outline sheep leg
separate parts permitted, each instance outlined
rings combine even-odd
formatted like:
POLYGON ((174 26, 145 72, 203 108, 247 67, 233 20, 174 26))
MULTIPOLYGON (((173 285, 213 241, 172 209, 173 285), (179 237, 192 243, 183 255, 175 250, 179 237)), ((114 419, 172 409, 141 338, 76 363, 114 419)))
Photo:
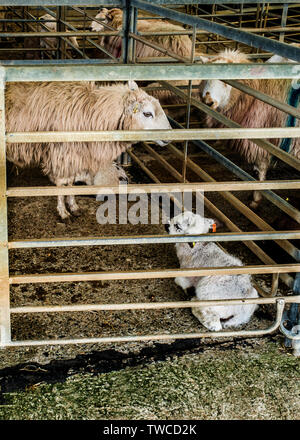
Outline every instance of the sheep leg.
POLYGON ((70 217, 70 213, 67 210, 65 204, 65 197, 64 195, 60 195, 58 196, 57 209, 58 213, 62 220, 65 220, 69 218, 70 217))
MULTIPOLYGON (((222 327, 219 315, 218 315, 209 308, 206 308, 194 307, 191 309, 193 314, 201 323, 203 325, 209 330, 212 331, 221 331, 222 327)), ((195 301, 200 300, 196 297, 191 300, 195 301)))
POLYGON ((71 212, 74 216, 79 216, 80 214, 80 209, 76 202, 75 197, 74 195, 68 195, 67 198, 67 203, 71 212))
POLYGON ((192 283, 190 279, 186 277, 176 277, 174 281, 175 281, 176 284, 184 290, 185 290, 192 286, 192 283))
MULTIPOLYGON (((268 163, 266 162, 262 162, 257 169, 255 166, 258 172, 258 180, 261 181, 265 180, 268 168, 268 163)), ((250 204, 250 207, 253 209, 257 209, 262 200, 262 196, 261 192, 256 190, 256 191, 253 192, 253 200, 250 204)))
MULTIPOLYGON (((57 210, 59 215, 62 220, 67 220, 69 217, 70 219, 70 214, 66 208, 65 203, 65 196, 63 195, 58 195, 57 202, 57 210)), ((68 184, 67 179, 55 179, 55 184, 58 186, 65 186, 68 184)))

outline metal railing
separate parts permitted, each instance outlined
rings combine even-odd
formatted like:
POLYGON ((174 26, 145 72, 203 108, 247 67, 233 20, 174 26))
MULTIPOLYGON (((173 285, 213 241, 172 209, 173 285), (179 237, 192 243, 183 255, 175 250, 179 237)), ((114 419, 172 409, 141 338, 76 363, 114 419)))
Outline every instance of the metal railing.
MULTIPOLYGON (((300 301, 297 275, 295 279, 290 274, 300 273, 299 250, 287 240, 300 238, 300 231, 277 231, 234 196, 231 191, 261 190, 264 196, 295 220, 300 221, 300 212, 276 194, 273 190, 300 188, 300 180, 258 182, 207 144, 203 140, 249 138, 298 172, 300 168, 300 160, 280 150, 264 138, 299 137, 300 129, 283 127, 270 129, 242 128, 197 100, 191 97, 192 81, 196 79, 218 79, 229 81, 235 87, 242 87, 236 80, 251 78, 300 78, 300 64, 266 64, 261 69, 261 64, 199 64, 193 56, 186 63, 177 58, 167 65, 162 58, 159 64, 109 64, 107 60, 66 60, 3 62, 0 71, 0 217, 1 221, 0 238, 1 267, 0 272, 0 308, 1 330, 0 347, 31 345, 140 341, 177 338, 251 336, 259 336, 275 331, 281 325, 285 303, 297 307, 300 301), (6 188, 6 143, 17 143, 85 141, 110 140, 126 140, 143 142, 162 138, 172 141, 184 141, 183 152, 171 144, 165 149, 182 160, 183 166, 181 174, 161 155, 144 142, 144 147, 172 176, 178 183, 165 185, 133 151, 129 151, 130 156, 155 183, 151 184, 111 188, 115 193, 130 192, 193 191, 218 192, 235 208, 259 228, 259 232, 244 232, 212 203, 208 198, 204 197, 204 202, 210 211, 223 221, 231 232, 219 234, 188 237, 180 236, 88 237, 69 238, 8 240, 7 223, 7 197, 18 197, 105 193, 108 187, 34 187, 6 188), (92 304, 65 306, 10 307, 10 285, 15 284, 66 282, 70 281, 171 278, 179 276, 203 276, 221 274, 273 274, 272 295, 276 294, 279 277, 289 288, 293 288, 296 295, 277 298, 261 290, 265 298, 238 300, 209 301, 209 305, 217 304, 276 304, 277 312, 274 324, 268 329, 174 334, 160 334, 94 338, 15 341, 11 339, 11 314, 99 310, 113 310, 175 308, 183 308, 208 305, 208 302, 180 302, 117 304, 92 304), (229 128, 211 130, 190 128, 188 116, 186 127, 175 121, 176 129, 164 131, 144 131, 7 133, 5 126, 5 83, 19 81, 124 81, 132 78, 143 81, 162 81, 161 85, 187 101, 187 116, 193 106, 214 117, 229 128), (23 248, 162 243, 186 242, 191 240, 196 241, 242 241, 264 264, 255 266, 184 269, 165 269, 141 271, 120 271, 13 275, 9 273, 9 250, 23 248), (217 182, 188 157, 188 142, 192 142, 244 181, 217 182), (292 256, 295 262, 287 264, 278 264, 255 243, 261 240, 274 240, 292 256), (205 182, 187 182, 186 169, 191 168, 205 182), (169 81, 184 79, 190 82, 185 90, 173 86, 169 81)), ((268 51, 273 52, 300 62, 300 49, 259 35, 181 12, 161 5, 170 1, 149 2, 137 0, 128 2, 106 1, 106 5, 124 7, 124 22, 128 27, 118 34, 123 38, 122 60, 135 59, 133 40, 150 43, 134 32, 138 18, 138 8, 192 27, 193 51, 196 43, 196 28, 268 51)), ((249 93, 269 104, 299 118, 299 111, 258 92, 243 88, 244 93, 249 93)), ((23 5, 73 6, 70 0, 43 1, 7 0, 7 6, 23 5)), ((68 36, 77 35, 77 29, 65 24, 70 30, 68 36)), ((75 4, 86 6, 93 3, 89 0, 79 1, 75 4)), ((193 3, 180 0, 171 2, 175 5, 193 3)), ((60 31, 52 35, 64 37, 68 33, 60 31)), ((225 2, 213 1, 217 5, 225 2)), ((6 36, 16 36, 12 33, 6 36)))

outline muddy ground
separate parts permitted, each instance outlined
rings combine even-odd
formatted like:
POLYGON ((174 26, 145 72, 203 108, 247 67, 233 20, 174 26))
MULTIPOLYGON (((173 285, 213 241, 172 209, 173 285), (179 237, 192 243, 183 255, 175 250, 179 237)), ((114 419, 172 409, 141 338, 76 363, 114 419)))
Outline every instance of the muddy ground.
MULTIPOLYGON (((64 381, 75 374, 104 373, 137 365, 159 360, 176 359, 187 356, 195 350, 204 354, 212 348, 217 360, 225 345, 229 352, 243 355, 244 349, 250 355, 252 346, 264 352, 271 348, 272 353, 278 352, 278 358, 289 353, 288 349, 283 348, 283 338, 278 334, 271 337, 243 340, 233 338, 229 340, 176 341, 111 344, 81 344, 7 348, 0 351, 0 372, 2 392, 20 392, 37 383, 64 381), (36 375, 43 370, 49 372, 41 378, 36 375)), ((92 337, 194 332, 205 330, 188 309, 169 310, 89 312, 70 313, 12 314, 12 340, 81 338, 92 337)), ((108 271, 113 270, 141 270, 165 268, 179 268, 173 244, 154 244, 150 245, 106 246, 17 250, 10 250, 10 274, 108 271)), ((170 279, 105 281, 16 285, 11 287, 11 306, 115 303, 175 301, 191 299, 170 279)), ((99 203, 94 198, 77 196, 83 214, 69 223, 64 223, 57 217, 55 197, 10 198, 8 203, 9 239, 128 235, 164 233, 164 225, 99 225, 96 219, 96 213, 99 203)), ((50 185, 49 181, 37 169, 17 171, 9 167, 8 186, 33 186, 50 185)), ((191 145, 188 153, 204 170, 221 182, 235 179, 232 175, 206 155, 191 145)), ((208 193, 207 197, 244 231, 258 230, 248 220, 237 212, 217 193, 208 193)), ((249 324, 243 327, 249 329, 266 328, 270 326, 275 316, 275 306, 264 306, 257 311, 249 324)), ((246 265, 262 263, 242 242, 221 243, 229 251, 243 260, 246 265)), ((134 151, 163 182, 175 182, 141 146, 136 145, 134 151)), ((133 164, 126 168, 131 183, 146 183, 150 181, 141 169, 133 164)), ((278 210, 265 200, 257 212, 267 221, 274 221, 278 215, 278 210)), ((288 168, 281 165, 270 171, 269 178, 276 178, 280 172, 281 180, 295 177, 288 168)), ((290 262, 289 257, 278 248, 265 243, 276 262, 290 262)), ((270 289, 271 275, 253 277, 256 283, 266 289, 270 289)), ((162 153, 176 169, 181 170, 181 163, 164 150, 156 146, 156 150, 162 153)), ((4 411, 3 418, 35 418, 18 410, 18 415, 4 411)), ((239 192, 235 194, 248 205, 251 198, 251 192, 239 192)), ((235 162, 241 163, 240 158, 227 149, 217 147, 235 162)), ((287 295, 293 293, 281 282, 277 295, 287 295)), ((195 174, 188 172, 188 181, 200 181, 195 174)), ((292 197, 291 193, 285 192, 281 195, 292 197)), ((57 418, 50 415, 44 414, 44 418, 57 418)), ((38 419, 43 416, 33 412, 38 419)), ((132 418, 130 410, 126 418, 132 418)), ((76 410, 71 417, 76 419, 76 410)), ((118 418, 117 412, 112 416, 118 418)))

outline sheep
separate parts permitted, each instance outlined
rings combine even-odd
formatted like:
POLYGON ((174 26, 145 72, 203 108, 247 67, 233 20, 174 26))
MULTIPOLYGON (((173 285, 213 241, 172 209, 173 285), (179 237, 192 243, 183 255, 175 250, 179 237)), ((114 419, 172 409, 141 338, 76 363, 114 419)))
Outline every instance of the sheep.
MULTIPOLYGON (((158 101, 139 88, 134 81, 130 81, 125 85, 117 85, 102 87, 97 86, 92 82, 11 83, 7 85, 6 98, 6 126, 8 132, 45 131, 80 131, 159 129, 172 129, 158 101)), ((76 178, 83 173, 88 173, 94 177, 98 171, 110 167, 113 161, 133 143, 129 141, 114 141, 80 142, 73 141, 58 143, 51 142, 45 143, 12 143, 7 145, 7 159, 18 166, 23 167, 39 166, 45 175, 57 186, 72 185, 76 178)), ((67 203, 71 212, 66 210, 64 196, 59 195, 57 209, 60 217, 64 220, 69 218, 71 214, 78 215, 79 209, 74 196, 67 196, 67 203)), ((164 146, 168 142, 161 140, 156 140, 157 145, 164 146)))
MULTIPOLYGON (((227 275, 192 277, 176 277, 174 282, 184 290, 194 288, 196 296, 191 301, 202 300, 208 300, 258 298, 258 293, 251 283, 251 277, 247 274, 239 275, 227 275)), ((229 254, 223 250, 214 242, 199 242, 195 243, 175 243, 176 252, 180 263, 180 268, 186 268, 238 266, 243 266, 242 262, 237 258, 229 254)), ((204 307, 193 307, 192 312, 205 327, 211 331, 219 331, 223 328, 234 327, 247 323, 250 319, 253 313, 257 308, 256 304, 228 305, 204 307)), ((166 226, 167 232, 173 235, 192 235, 207 234, 216 227, 217 221, 210 218, 205 218, 198 214, 195 214, 189 211, 185 212, 174 217, 166 226)))
MULTIPOLYGON (((272 127, 284 127, 287 122, 287 115, 283 112, 247 94, 245 94, 219 80, 208 80, 201 83, 200 90, 202 101, 213 109, 217 109, 223 113, 226 117, 231 119, 246 128, 251 127, 255 128, 272 127)), ((246 139, 230 140, 230 145, 240 153, 245 158, 247 162, 254 165, 254 169, 258 172, 258 177, 260 181, 265 180, 266 176, 271 160, 271 156, 267 151, 260 147, 250 140, 246 139)), ((287 102, 293 88, 293 83, 291 79, 248 79, 241 82, 282 102, 287 102)), ((214 63, 249 63, 247 55, 235 50, 225 50, 210 60, 214 63)), ((290 153, 298 158, 300 157, 299 142, 299 138, 291 141, 290 153)), ((258 191, 254 191, 253 200, 250 206, 255 210, 261 201, 263 195, 258 191)), ((222 125, 207 115, 205 121, 207 126, 212 128, 222 125)), ((268 62, 277 62, 281 59, 277 55, 268 60, 268 62)), ((271 139, 272 143, 279 147, 280 143, 280 139, 271 139)))
MULTIPOLYGON (((183 57, 190 59, 192 52, 192 42, 188 35, 156 35, 143 37, 143 38, 157 44, 166 49, 183 57)), ((168 32, 184 31, 183 27, 164 20, 153 19, 149 20, 145 19, 137 21, 137 29, 141 32, 153 31, 168 32)), ((121 9, 115 8, 110 10, 103 8, 95 17, 112 27, 118 30, 122 29, 122 25, 123 13, 121 9)), ((121 37, 115 36, 99 36, 99 42, 116 57, 120 57, 122 48, 122 41, 121 37)), ((158 99, 162 105, 173 104, 180 104, 185 102, 171 91, 165 90, 157 90, 148 92, 158 99)), ((164 57, 165 54, 136 40, 136 50, 135 52, 137 57, 164 57)), ((101 32, 105 31, 105 27, 101 24, 93 21, 91 25, 91 30, 101 32)), ((180 85, 188 85, 188 81, 171 81, 171 84, 175 86, 180 85)), ((206 62, 207 58, 200 52, 196 52, 195 55, 199 56, 201 62, 206 62)), ((199 98, 199 93, 198 89, 193 89, 192 94, 195 98, 199 98)), ((194 80, 193 85, 200 85, 201 80, 194 80)), ((177 117, 187 110, 184 109, 176 113, 177 117)), ((156 87, 160 84, 152 83, 148 86, 156 87)))
MULTIPOLYGON (((54 32, 58 31, 57 30, 57 24, 54 20, 55 20, 55 18, 49 14, 46 14, 42 16, 41 15, 40 19, 45 21, 49 20, 45 25, 48 30, 54 32)), ((55 47, 55 43, 57 42, 57 38, 53 37, 46 37, 41 39, 40 45, 46 49, 50 49, 54 47, 55 47)), ((68 39, 75 47, 79 47, 76 36, 70 36, 72 37, 68 37, 68 39)), ((44 27, 40 26, 39 27, 38 31, 47 33, 47 31, 44 27)))
MULTIPOLYGON (((150 42, 153 42, 170 51, 182 57, 190 58, 192 53, 192 42, 188 35, 152 35, 142 37, 150 42)), ((185 29, 181 26, 165 20, 153 19, 150 20, 144 19, 137 21, 137 30, 140 32, 156 32, 171 32, 184 31, 185 29)), ((123 11, 121 9, 117 8, 110 9, 102 8, 95 18, 112 27, 117 30, 122 30, 123 11)), ((99 43, 104 45, 107 49, 111 50, 112 55, 118 58, 121 54, 122 44, 122 38, 118 36, 99 36, 99 43)), ((136 41, 136 57, 164 57, 165 54, 139 41, 136 41)), ((91 25, 91 29, 96 32, 105 32, 105 27, 101 24, 93 21, 91 25)), ((197 55, 202 56, 202 54, 197 53, 197 55)))
MULTIPOLYGON (((113 161, 108 167, 102 168, 97 172, 95 176, 92 175, 87 171, 75 176, 74 185, 77 186, 87 185, 102 186, 117 186, 120 184, 128 184, 129 179, 124 169, 120 165, 113 161)), ((95 198, 96 194, 92 195, 83 195, 84 197, 95 198)))
MULTIPOLYGON (((24 40, 24 46, 27 48, 33 48, 39 46, 47 50, 55 49, 57 45, 58 38, 54 37, 45 37, 46 38, 32 37, 26 37, 24 40)), ((37 32, 44 32, 46 35, 48 31, 53 32, 57 32, 57 24, 54 17, 49 14, 45 14, 38 19, 43 21, 43 27, 40 22, 40 24, 35 24, 34 27, 37 32)), ((27 52, 27 58, 40 59, 36 51, 31 52, 27 52)), ((79 47, 76 36, 72 36, 67 38, 75 47, 79 47)), ((68 50, 70 50, 71 46, 70 47, 67 43, 66 48, 68 50)))

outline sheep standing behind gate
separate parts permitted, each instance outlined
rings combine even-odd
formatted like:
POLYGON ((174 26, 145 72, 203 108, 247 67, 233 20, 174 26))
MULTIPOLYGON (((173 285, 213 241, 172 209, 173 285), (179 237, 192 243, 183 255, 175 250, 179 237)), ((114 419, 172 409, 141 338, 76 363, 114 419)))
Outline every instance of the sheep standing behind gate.
MULTIPOLYGON (((125 85, 117 85, 100 87, 91 82, 12 83, 7 85, 6 100, 6 128, 8 132, 63 131, 135 130, 146 129, 172 129, 157 99, 138 88, 135 82, 130 81, 125 85)), ((113 161, 134 142, 127 141, 71 142, 25 143, 7 143, 7 159, 20 167, 40 166, 45 175, 49 177, 52 182, 59 186, 66 185, 72 185, 78 176, 87 175, 93 178, 100 171, 113 167, 113 161)), ((71 215, 66 209, 64 196, 58 196, 58 213, 63 220, 71 215)), ((72 214, 78 215, 79 209, 73 196, 67 196, 67 203, 72 214)), ((168 143, 158 139, 157 143, 162 146, 168 143)))
MULTIPOLYGON (((45 14, 39 18, 40 23, 35 23, 32 25, 36 32, 41 32, 45 33, 45 37, 24 37, 24 47, 29 49, 34 48, 40 47, 46 50, 57 50, 58 42, 58 37, 47 37, 47 32, 57 32, 57 23, 55 18, 49 14, 45 14)), ((28 51, 26 55, 26 59, 39 59, 40 55, 38 52, 33 50, 34 51, 28 51)), ((79 47, 76 36, 72 36, 65 39, 68 40, 76 47, 79 47)), ((73 47, 66 43, 66 51, 70 53, 73 47)))
MULTIPOLYGON (((285 127, 288 123, 288 116, 283 112, 247 94, 242 92, 219 80, 208 80, 202 82, 200 88, 203 101, 213 109, 218 110, 223 113, 226 117, 246 128, 285 127)), ((247 162, 253 164, 258 173, 258 177, 260 181, 265 180, 268 169, 270 165, 271 156, 267 151, 248 139, 237 139, 230 141, 230 145, 240 153, 245 158, 247 162)), ((287 102, 292 93, 297 93, 297 87, 293 86, 292 79, 247 79, 240 82, 268 95, 282 102, 287 102)), ((210 60, 213 63, 248 63, 249 59, 246 55, 238 51, 230 50, 226 50, 210 60)), ((299 139, 292 139, 288 149, 291 154, 300 159, 300 143, 299 139)), ((251 205, 252 208, 256 208, 260 202, 262 197, 261 192, 255 191, 251 205)), ((206 116, 206 125, 209 127, 221 127, 222 125, 212 117, 206 116)), ((281 139, 271 139, 270 142, 279 147, 281 143, 281 139)), ((269 61, 280 62, 280 58, 276 56, 276 59, 272 57, 269 61)), ((298 119, 294 122, 298 125, 298 119)))
MULTIPOLYGON (((182 57, 191 59, 192 51, 192 41, 188 35, 163 35, 143 36, 143 38, 160 46, 182 57)), ((171 23, 169 21, 156 19, 141 19, 137 21, 137 30, 140 32, 176 32, 185 30, 182 26, 171 23)), ((110 9, 102 8, 95 18, 112 27, 117 30, 122 30, 123 10, 116 8, 110 9)), ((118 36, 99 36, 99 44, 102 45, 116 57, 120 57, 122 49, 122 38, 118 36)), ((157 90, 148 92, 158 99, 162 105, 173 104, 182 104, 184 101, 172 92, 167 90, 157 90)), ((135 51, 136 57, 163 57, 166 55, 158 50, 146 45, 142 42, 136 40, 136 47, 135 51)), ((96 32, 105 32, 105 27, 101 24, 93 21, 91 25, 91 29, 96 32)), ((187 85, 188 81, 170 81, 173 86, 183 85, 187 85)), ((201 62, 206 62, 207 58, 202 53, 195 51, 195 56, 201 57, 201 62)), ((193 89, 192 94, 195 98, 199 98, 199 89, 193 89)), ((192 84, 200 86, 201 80, 194 80, 192 84)), ((156 82, 148 86, 158 86, 156 82)), ((177 112, 177 116, 180 116, 182 112, 177 112)))

